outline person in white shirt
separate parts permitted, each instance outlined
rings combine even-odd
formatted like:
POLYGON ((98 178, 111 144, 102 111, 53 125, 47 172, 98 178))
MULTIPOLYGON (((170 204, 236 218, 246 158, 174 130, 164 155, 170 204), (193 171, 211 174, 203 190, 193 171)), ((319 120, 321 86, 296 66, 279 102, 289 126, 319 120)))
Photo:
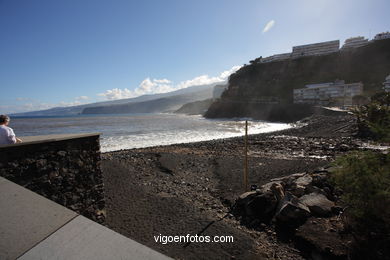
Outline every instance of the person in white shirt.
POLYGON ((16 137, 12 128, 8 127, 9 121, 10 123, 10 119, 8 116, 4 115, 0 115, 0 145, 6 145, 11 144, 18 143, 22 142, 22 140, 16 137))

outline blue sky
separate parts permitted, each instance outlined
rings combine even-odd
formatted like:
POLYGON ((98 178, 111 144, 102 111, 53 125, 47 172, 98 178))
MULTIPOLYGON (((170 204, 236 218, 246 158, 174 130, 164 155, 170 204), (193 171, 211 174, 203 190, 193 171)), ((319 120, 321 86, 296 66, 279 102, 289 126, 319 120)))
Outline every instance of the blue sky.
POLYGON ((0 97, 0 113, 16 112, 120 98, 133 97, 141 94, 162 92, 195 85, 224 81, 231 72, 256 57, 291 51, 291 46, 338 39, 343 40, 353 36, 373 36, 377 33, 390 30, 390 0, 275 0, 271 1, 253 0, 145 0, 139 1, 97 0, 0 0, 0 88, 3 93, 0 97), (265 31, 267 24, 274 24, 265 31))

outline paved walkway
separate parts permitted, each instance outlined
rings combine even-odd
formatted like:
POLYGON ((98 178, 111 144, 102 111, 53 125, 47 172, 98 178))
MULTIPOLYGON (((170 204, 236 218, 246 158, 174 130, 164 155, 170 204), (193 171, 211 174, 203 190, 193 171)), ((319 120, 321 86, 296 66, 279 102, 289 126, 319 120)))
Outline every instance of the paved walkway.
POLYGON ((72 211, 18 185, 0 177, 0 259, 113 259, 171 259, 141 244, 119 234, 72 211))

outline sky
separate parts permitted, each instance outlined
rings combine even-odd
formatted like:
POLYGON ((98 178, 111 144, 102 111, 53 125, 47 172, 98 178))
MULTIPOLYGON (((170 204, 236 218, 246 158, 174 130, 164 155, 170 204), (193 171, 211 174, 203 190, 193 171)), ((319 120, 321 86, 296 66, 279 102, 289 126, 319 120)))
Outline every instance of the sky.
POLYGON ((0 114, 44 109, 57 106, 67 106, 123 98, 135 97, 140 95, 166 92, 191 86, 227 81, 229 75, 253 59, 291 51, 292 46, 339 39, 343 43, 346 38, 357 36, 374 37, 376 33, 390 31, 390 0, 206 0, 11 0, 0 0, 0 110, 0 114))

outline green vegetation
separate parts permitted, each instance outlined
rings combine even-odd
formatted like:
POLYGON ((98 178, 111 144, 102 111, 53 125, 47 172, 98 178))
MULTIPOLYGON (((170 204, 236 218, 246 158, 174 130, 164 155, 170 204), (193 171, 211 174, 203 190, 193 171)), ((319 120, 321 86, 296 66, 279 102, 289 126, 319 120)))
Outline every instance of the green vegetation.
POLYGON ((337 187, 341 188, 343 192, 342 199, 350 208, 351 216, 356 220, 367 224, 371 224, 379 222, 390 224, 390 154, 384 154, 379 152, 363 151, 351 153, 337 159, 335 165, 337 170, 332 174, 332 178, 337 187))
POLYGON ((354 112, 357 117, 358 128, 359 130, 359 135, 362 137, 369 137, 375 140, 383 142, 390 142, 390 93, 383 92, 375 95, 371 98, 371 102, 356 109, 354 112))
POLYGON ((390 153, 385 154, 380 152, 361 151, 357 152, 353 152, 337 159, 335 163, 336 168, 331 177, 336 187, 343 191, 341 198, 347 209, 343 218, 347 229, 351 231, 354 238, 354 242, 351 246, 351 259, 389 259, 385 257, 390 255, 390 220, 390 153))

